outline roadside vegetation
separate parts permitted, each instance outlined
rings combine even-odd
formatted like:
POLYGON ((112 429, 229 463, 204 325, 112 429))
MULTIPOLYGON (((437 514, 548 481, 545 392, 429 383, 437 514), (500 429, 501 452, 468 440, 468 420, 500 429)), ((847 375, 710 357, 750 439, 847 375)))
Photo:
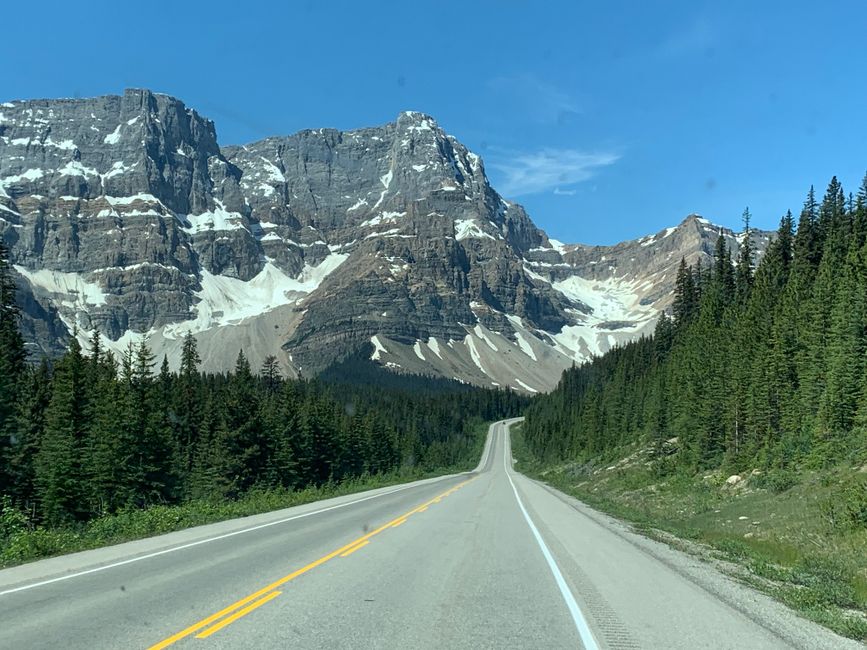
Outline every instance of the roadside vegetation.
POLYGON ((130 507, 83 522, 57 526, 37 525, 6 496, 0 497, 0 569, 38 559, 120 543, 230 519, 244 517, 330 498, 456 472, 467 471, 475 467, 482 452, 488 427, 487 423, 478 422, 472 435, 474 451, 463 460, 452 465, 426 470, 419 467, 405 467, 378 474, 364 474, 341 481, 297 489, 276 488, 254 489, 234 500, 218 498, 190 500, 176 505, 160 504, 142 508, 130 507))
MULTIPOLYGON (((660 462, 649 446, 630 445, 581 462, 543 463, 530 454, 519 428, 512 427, 513 448, 518 469, 600 510, 632 523, 637 531, 712 562, 723 571, 775 597, 807 617, 846 636, 867 642, 867 528, 863 519, 867 513, 867 466, 858 467, 846 463, 821 471, 811 470, 779 476, 756 469, 737 476, 718 471, 697 474, 665 471, 668 460, 660 462)), ((676 440, 667 447, 673 457, 678 454, 676 440)))
POLYGON ((18 327, 15 290, 5 249, 0 241, 0 566, 300 503, 320 498, 475 466, 484 440, 483 422, 519 414, 528 400, 510 391, 479 389, 448 381, 412 376, 377 385, 377 368, 362 368, 362 359, 349 360, 331 372, 327 382, 284 379, 273 356, 256 373, 240 350, 232 373, 202 374, 194 337, 186 336, 179 370, 171 370, 165 357, 159 366, 144 341, 130 346, 118 360, 94 333, 85 351, 74 336, 63 358, 38 362, 28 358, 18 327), (364 375, 364 382, 353 381, 353 374, 364 375))
POLYGON ((580 367, 567 370, 556 390, 535 400, 528 409, 523 435, 526 466, 552 483, 594 505, 644 525, 710 544, 717 555, 749 568, 745 577, 809 616, 855 638, 867 638, 867 384, 867 178, 856 195, 846 194, 835 177, 820 202, 811 188, 797 222, 788 212, 757 265, 750 243, 748 210, 740 248, 734 256, 720 236, 709 268, 680 262, 672 314, 660 317, 654 335, 620 346, 580 367))

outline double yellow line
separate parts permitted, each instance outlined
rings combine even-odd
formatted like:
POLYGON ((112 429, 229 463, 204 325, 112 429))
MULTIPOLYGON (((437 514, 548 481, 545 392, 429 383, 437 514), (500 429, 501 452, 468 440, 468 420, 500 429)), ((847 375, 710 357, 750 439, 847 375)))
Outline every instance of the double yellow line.
POLYGON ((147 650, 161 650, 197 632, 196 638, 204 639, 277 597, 282 593, 277 588, 338 556, 346 557, 367 545, 371 538, 388 529, 403 524, 407 518, 416 513, 425 511, 431 505, 440 501, 477 478, 477 476, 455 486, 389 522, 297 570, 281 578, 152 646, 147 650))

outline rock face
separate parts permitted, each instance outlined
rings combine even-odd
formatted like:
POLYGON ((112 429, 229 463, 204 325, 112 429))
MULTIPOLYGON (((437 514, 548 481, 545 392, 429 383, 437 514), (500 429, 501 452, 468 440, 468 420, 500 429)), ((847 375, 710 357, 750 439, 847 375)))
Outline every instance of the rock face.
MULTIPOLYGON (((214 124, 172 97, 131 89, 122 95, 89 99, 24 101, 0 104, 0 234, 10 246, 20 283, 25 332, 34 348, 54 355, 75 326, 82 340, 97 328, 116 352, 144 336, 156 352, 176 362, 181 338, 189 331, 197 337, 206 369, 227 369, 242 347, 254 363, 276 353, 287 372, 312 375, 363 346, 372 344, 373 358, 395 370, 437 374, 483 385, 509 385, 525 392, 550 389, 563 369, 651 329, 660 310, 670 306, 675 269, 684 255, 690 262, 709 254, 721 229, 695 216, 656 235, 607 247, 559 244, 535 226, 521 207, 502 199, 489 184, 482 161, 426 115, 407 111, 385 126, 346 132, 320 128, 237 147, 218 147, 214 124)), ((754 233, 755 242, 762 250, 769 234, 754 233)), ((732 232, 721 230, 735 250, 739 242, 732 232)))

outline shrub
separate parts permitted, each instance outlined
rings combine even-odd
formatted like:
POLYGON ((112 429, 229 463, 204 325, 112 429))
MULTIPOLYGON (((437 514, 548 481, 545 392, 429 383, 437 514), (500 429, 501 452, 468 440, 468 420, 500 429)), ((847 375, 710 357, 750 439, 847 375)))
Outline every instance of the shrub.
POLYGON ((22 512, 15 508, 11 502, 11 498, 3 494, 0 498, 0 544, 27 530, 29 523, 28 517, 22 512))
POLYGON ((751 478, 752 483, 757 487, 767 489, 776 493, 781 493, 795 486, 799 480, 798 474, 792 470, 779 468, 775 468, 751 478))
POLYGON ((842 480, 832 491, 831 495, 823 505, 823 514, 831 527, 839 530, 852 529, 860 530, 867 529, 867 477, 858 475, 842 480))

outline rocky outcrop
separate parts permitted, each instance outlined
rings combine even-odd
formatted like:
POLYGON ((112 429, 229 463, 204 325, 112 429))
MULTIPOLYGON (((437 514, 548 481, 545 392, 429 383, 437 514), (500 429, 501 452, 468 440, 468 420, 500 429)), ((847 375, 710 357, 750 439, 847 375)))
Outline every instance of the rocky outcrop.
MULTIPOLYGON (((373 358, 399 371, 432 373, 487 385, 509 385, 528 392, 553 387, 563 368, 649 330, 660 309, 668 307, 677 263, 683 255, 692 261, 708 254, 720 229, 695 216, 656 235, 608 247, 559 244, 536 227, 521 206, 505 201, 489 184, 482 160, 422 113, 406 112, 387 125, 344 132, 322 128, 220 149, 213 124, 172 97, 131 89, 122 95, 89 99, 21 101, 0 105, 0 233, 9 245, 21 282, 27 336, 37 350, 53 354, 74 326, 84 339, 97 328, 117 352, 143 335, 174 363, 182 336, 190 331, 198 338, 207 369, 225 369, 243 346, 255 362, 267 354, 277 354, 288 372, 310 375, 366 345, 373 344, 373 358)), ((768 234, 756 233, 756 244, 763 247, 768 234)), ((736 235, 722 231, 736 249, 736 235)))

